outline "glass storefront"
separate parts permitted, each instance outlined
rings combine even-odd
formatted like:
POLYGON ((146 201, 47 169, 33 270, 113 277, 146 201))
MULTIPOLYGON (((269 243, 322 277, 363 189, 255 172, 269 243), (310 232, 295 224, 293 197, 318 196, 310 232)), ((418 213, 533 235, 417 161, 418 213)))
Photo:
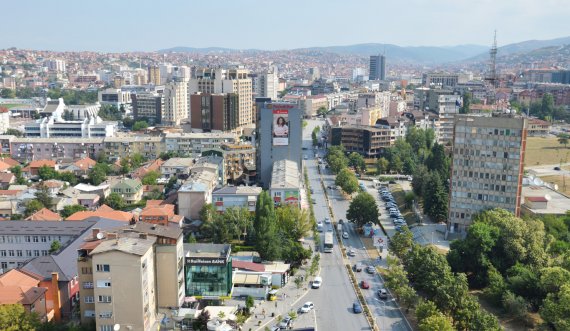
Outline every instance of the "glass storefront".
POLYGON ((224 264, 206 265, 208 264, 193 265, 187 262, 185 268, 186 292, 186 296, 207 297, 226 297, 230 295, 232 286, 232 272, 231 257, 224 264))

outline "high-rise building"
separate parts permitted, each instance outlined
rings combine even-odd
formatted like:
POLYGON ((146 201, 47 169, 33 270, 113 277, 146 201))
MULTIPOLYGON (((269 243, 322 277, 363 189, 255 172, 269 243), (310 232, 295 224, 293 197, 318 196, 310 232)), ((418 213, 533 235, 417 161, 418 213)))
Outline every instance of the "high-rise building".
POLYGON ((161 85, 161 71, 159 66, 154 65, 148 67, 148 83, 151 84, 157 85, 161 85))
POLYGON ((320 69, 317 67, 313 67, 309 68, 309 79, 312 81, 318 80, 321 78, 320 69))
POLYGON ((57 59, 52 59, 47 61, 47 66, 50 71, 57 72, 65 73, 66 71, 66 64, 65 60, 57 59))
POLYGON ((456 115, 455 119, 453 145, 453 157, 451 173, 448 228, 451 233, 464 233, 472 221, 472 217, 477 213, 484 210, 495 208, 501 208, 509 211, 518 216, 520 215, 523 169, 527 132, 527 119, 508 116, 479 117, 463 115, 456 115))
POLYGON ((221 93, 233 93, 238 95, 239 104, 238 107, 238 123, 240 127, 254 122, 253 113, 252 86, 252 80, 248 76, 249 70, 240 68, 236 69, 222 69, 204 68, 196 70, 193 77, 188 84, 188 93, 192 95, 198 92, 214 94, 221 93))
POLYGON ((190 96, 191 108, 191 127, 194 129, 199 129, 205 132, 216 131, 230 131, 238 128, 239 99, 238 95, 233 93, 217 94, 198 93, 190 96))
POLYGON ((277 100, 277 93, 279 86, 279 80, 277 72, 275 67, 274 71, 261 74, 258 77, 258 81, 257 88, 258 90, 257 97, 263 97, 270 98, 273 100, 277 100))
POLYGON ((161 124, 164 105, 164 98, 162 94, 163 93, 149 92, 132 93, 131 95, 134 119, 135 121, 145 119, 149 122, 150 125, 161 124))
POLYGON ((260 110, 260 120, 257 124, 257 171, 260 181, 264 187, 269 187, 271 179, 272 169, 274 162, 282 160, 290 160, 296 163, 301 173, 301 156, 302 134, 302 124, 303 112, 296 103, 278 102, 267 102, 260 110))
POLYGON ((189 118, 188 95, 187 97, 188 89, 188 84, 183 81, 178 82, 171 82, 166 85, 164 91, 164 109, 162 119, 162 124, 169 126, 179 126, 183 120, 189 118))
POLYGON ((370 55, 369 77, 370 80, 384 80, 386 79, 385 56, 383 55, 372 55, 371 57, 370 55))

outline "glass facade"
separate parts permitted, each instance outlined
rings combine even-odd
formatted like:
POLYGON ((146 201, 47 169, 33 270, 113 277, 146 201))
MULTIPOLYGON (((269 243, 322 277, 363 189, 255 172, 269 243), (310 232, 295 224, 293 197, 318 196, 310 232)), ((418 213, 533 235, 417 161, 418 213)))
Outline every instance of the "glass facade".
POLYGON ((230 295, 232 287, 232 267, 231 258, 229 258, 225 264, 210 265, 202 264, 198 265, 186 264, 185 269, 185 284, 186 296, 207 297, 226 297, 230 295))

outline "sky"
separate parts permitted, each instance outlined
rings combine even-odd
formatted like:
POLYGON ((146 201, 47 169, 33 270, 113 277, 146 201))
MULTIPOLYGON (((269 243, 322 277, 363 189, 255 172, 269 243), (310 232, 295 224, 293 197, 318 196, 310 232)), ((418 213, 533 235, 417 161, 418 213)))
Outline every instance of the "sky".
POLYGON ((153 51, 177 46, 198 47, 223 47, 241 49, 254 48, 268 50, 300 48, 304 47, 349 45, 363 43, 385 43, 403 46, 446 46, 466 44, 491 45, 495 28, 499 46, 534 39, 549 39, 570 36, 570 0, 408 0, 404 1, 384 0, 293 0, 286 1, 266 0, 16 0, 6 0, 1 4, 2 20, 0 31, 0 48, 13 47, 38 50, 120 52, 133 51, 153 51))

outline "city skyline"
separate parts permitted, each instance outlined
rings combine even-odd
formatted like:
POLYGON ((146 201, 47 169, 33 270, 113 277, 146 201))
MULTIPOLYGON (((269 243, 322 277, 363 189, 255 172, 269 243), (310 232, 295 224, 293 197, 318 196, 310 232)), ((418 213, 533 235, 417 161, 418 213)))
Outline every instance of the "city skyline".
POLYGON ((14 47, 28 49, 63 51, 89 51, 112 52, 153 51, 179 46, 203 48, 210 47, 273 50, 372 43, 383 43, 404 46, 431 46, 475 44, 486 46, 491 44, 493 31, 498 30, 500 44, 504 45, 532 39, 552 39, 570 35, 564 19, 570 14, 570 7, 564 5, 563 0, 549 0, 540 2, 534 0, 494 2, 490 0, 480 0, 475 4, 460 3, 449 0, 437 0, 427 5, 421 0, 408 1, 405 8, 395 3, 384 3, 367 0, 355 5, 339 1, 289 2, 287 6, 256 0, 222 3, 218 2, 196 3, 172 1, 158 5, 150 1, 138 1, 136 9, 130 3, 104 1, 92 3, 80 3, 64 0, 57 5, 35 1, 10 2, 3 5, 4 13, 26 13, 25 24, 22 24, 22 15, 5 15, 4 26, 14 28, 0 40, 0 48, 14 47), (240 29, 226 29, 224 22, 235 24, 240 29))

